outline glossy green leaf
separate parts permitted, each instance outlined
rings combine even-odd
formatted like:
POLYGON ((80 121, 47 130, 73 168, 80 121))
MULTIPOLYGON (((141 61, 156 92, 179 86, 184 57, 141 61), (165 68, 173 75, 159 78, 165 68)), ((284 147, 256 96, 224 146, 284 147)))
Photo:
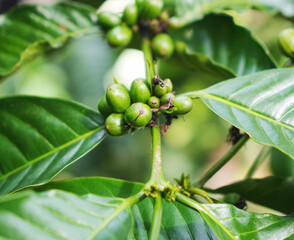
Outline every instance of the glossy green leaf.
POLYGON ((126 198, 136 194, 145 186, 141 183, 136 183, 118 179, 114 179, 102 177, 82 177, 80 178, 75 178, 67 180, 60 181, 50 182, 44 185, 33 188, 37 191, 47 191, 52 189, 56 189, 65 191, 80 195, 92 194, 97 195, 108 197, 113 197, 126 198))
POLYGON ((190 22, 194 20, 202 18, 206 14, 214 12, 220 12, 224 10, 228 10, 228 9, 240 11, 245 10, 251 8, 255 8, 269 12, 280 12, 289 18, 294 16, 294 0, 282 0, 278 1, 274 0, 207 0, 203 1, 193 0, 182 0, 180 1, 175 1, 177 15, 181 18, 181 22, 186 23, 190 22))
MULTIPOLYGON (((212 232, 201 217, 199 213, 177 202, 168 202, 163 199, 163 215, 160 235, 160 239, 170 239, 174 240, 181 239, 217 240, 212 232)), ((128 197, 139 192, 143 188, 143 184, 127 182, 127 181, 95 177, 91 178, 79 178, 75 179, 49 183, 36 189, 41 190, 56 189, 65 190, 76 194, 83 195, 90 193, 108 197, 128 197)), ((136 224, 134 231, 135 238, 139 240, 148 239, 149 232, 151 228, 153 211, 153 199, 149 197, 132 207, 132 211, 134 215, 136 224)))
POLYGON ((182 64, 191 69, 197 71, 203 71, 213 75, 220 76, 224 79, 245 75, 276 67, 264 46, 253 37, 249 30, 234 23, 232 17, 224 15, 218 15, 210 14, 203 19, 171 33, 176 42, 176 46, 177 52, 174 59, 178 64, 182 64))
POLYGON ((70 38, 79 36, 85 34, 98 31, 98 27, 95 26, 97 19, 94 9, 86 5, 77 3, 62 2, 55 5, 48 6, 40 5, 21 5, 2 15, 0 15, 0 77, 3 77, 11 73, 28 61, 34 58, 49 49, 61 47, 70 38))
MULTIPOLYGON (((292 239, 294 235, 294 216, 284 217, 277 216, 272 214, 259 214, 249 213, 241 210, 231 205, 225 204, 203 204, 203 208, 209 212, 209 217, 202 212, 201 214, 208 223, 208 224, 216 233, 219 227, 214 219, 217 219, 217 221, 227 228, 230 233, 235 237, 230 239, 249 240, 247 239, 259 239, 257 240, 270 239, 284 240, 292 239)), ((230 238, 220 238, 221 234, 218 239, 228 239, 230 238)))
POLYGON ((173 63, 184 68, 187 68, 198 73, 200 72, 205 74, 209 74, 213 79, 217 79, 217 81, 222 80, 233 78, 235 74, 225 66, 221 65, 214 61, 208 56, 202 53, 194 52, 188 50, 187 45, 182 42, 177 42, 176 45, 176 51, 173 56, 171 60, 171 63, 173 63))
POLYGON ((294 233, 294 215, 287 217, 282 217, 271 214, 255 214, 246 212, 228 204, 201 204, 183 195, 178 194, 178 200, 186 204, 200 212, 201 216, 202 216, 219 239, 233 240, 237 239, 242 240, 256 239, 260 240, 267 239, 273 239, 286 240, 293 239, 294 233))
POLYGON ((30 240, 51 239, 75 240, 94 239, 132 239, 132 228, 134 223, 134 219, 128 205, 127 200, 116 198, 103 197, 89 194, 82 196, 77 195, 58 190, 46 191, 48 192, 36 193, 32 191, 27 191, 13 195, 4 199, 0 200, 0 239, 26 239, 30 240))
POLYGON ((79 158, 99 143, 105 135, 104 124, 103 118, 97 113, 81 105, 67 101, 34 97, 21 97, 0 98, 0 194, 4 194, 30 185, 34 185, 44 183, 48 181, 64 168, 79 158))
POLYGON ((208 190, 214 193, 225 193, 223 194, 232 193, 237 193, 241 196, 246 200, 280 211, 285 213, 290 214, 294 212, 294 204, 293 206, 294 198, 294 177, 290 177, 284 178, 271 176, 263 179, 249 179, 241 181, 213 190, 208 190))
POLYGON ((243 130, 249 134, 251 138, 260 143, 265 145, 269 145, 279 149, 294 159, 294 69, 275 69, 232 79, 217 84, 204 90, 186 94, 196 98, 199 97, 211 110, 238 128, 243 130))
MULTIPOLYGON (((162 226, 160 231, 160 235, 159 239, 164 240, 171 239, 169 240, 186 239, 217 240, 214 233, 212 231, 208 226, 199 213, 194 210, 189 208, 182 204, 177 202, 168 202, 163 200, 162 226)), ((152 222, 153 206, 153 201, 151 198, 147 198, 132 208, 134 213, 136 224, 135 232, 135 236, 137 236, 137 239, 148 239, 147 237, 150 231, 152 222)))
MULTIPOLYGON (((220 204, 212 205, 196 203, 196 208, 201 214, 191 208, 177 202, 167 202, 163 199, 163 215, 160 234, 160 239, 205 239, 245 239, 265 239, 272 234, 277 239, 281 240, 293 234, 294 228, 292 228, 294 221, 293 217, 284 218, 275 216, 270 214, 258 214, 248 213, 226 204, 220 204), (209 224, 210 228, 206 225, 209 224), (214 234, 211 229, 215 232, 214 234)), ((64 190, 81 195, 89 193, 109 197, 128 197, 139 192, 144 185, 142 184, 112 179, 95 177, 91 178, 81 178, 50 183, 37 188, 40 191, 54 188, 64 190)), ((149 197, 132 206, 132 211, 134 215, 136 224, 133 232, 136 239, 148 239, 149 232, 151 228, 152 222, 153 207, 154 201, 149 197)), ((192 199, 185 197, 194 203, 192 199)))

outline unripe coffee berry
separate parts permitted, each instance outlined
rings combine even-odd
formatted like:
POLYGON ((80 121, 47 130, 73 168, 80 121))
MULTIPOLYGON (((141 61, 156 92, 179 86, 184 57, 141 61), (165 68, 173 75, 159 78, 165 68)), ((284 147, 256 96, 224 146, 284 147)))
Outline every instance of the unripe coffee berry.
POLYGON ((290 28, 292 29, 286 29, 281 32, 279 36, 279 41, 281 48, 285 55, 289 57, 290 58, 294 59, 294 28, 290 28))
POLYGON ((108 104, 113 111, 113 112, 120 113, 124 112, 131 104, 131 101, 128 89, 124 86, 123 85, 114 83, 114 84, 109 85, 106 91, 106 99, 108 104))
POLYGON ((133 26, 137 24, 138 20, 138 15, 139 17, 137 5, 136 4, 132 4, 130 5, 129 5, 125 8, 123 16, 124 21, 126 22, 128 26, 133 26))
POLYGON ((111 108, 108 104, 106 98, 106 96, 105 95, 101 97, 98 103, 98 109, 101 115, 105 118, 113 112, 111 108))
POLYGON ((155 85, 154 89, 153 87, 153 92, 156 97, 160 98, 165 94, 167 93, 167 89, 165 85, 164 84, 160 85, 162 84, 157 84, 159 85, 155 85))
POLYGON ((168 104, 168 103, 173 104, 173 103, 175 99, 175 97, 173 93, 167 93, 163 95, 160 99, 160 101, 161 105, 168 104))
POLYGON ((130 42, 132 38, 132 31, 129 27, 120 25, 118 26, 117 26, 108 31, 106 38, 109 44, 114 47, 121 47, 125 46, 130 43, 130 42))
POLYGON ((119 25, 121 23, 121 19, 117 14, 110 12, 102 12, 98 14, 98 22, 100 25, 101 26, 106 29, 109 29, 119 25))
POLYGON ((164 33, 159 33, 161 34, 157 34, 152 40, 152 44, 153 50, 156 56, 159 57, 165 58, 169 57, 173 54, 174 48, 174 43, 172 39, 168 34, 164 33))
POLYGON ((133 103, 138 102, 146 103, 151 95, 151 93, 149 87, 145 81, 146 80, 141 79, 137 79, 133 81, 130 88, 130 96, 133 103))
POLYGON ((137 128, 144 127, 148 124, 152 117, 152 114, 151 110, 149 106, 143 103, 134 103, 127 109, 124 115, 125 119, 126 122, 134 127, 139 127, 137 128))
POLYGON ((172 112, 175 114, 179 114, 179 115, 188 113, 189 112, 192 110, 193 104, 191 98, 187 96, 176 96, 174 102, 173 100, 174 109, 176 109, 172 112))
POLYGON ((127 133, 128 132, 128 128, 126 127, 126 123, 124 118, 124 114, 120 113, 112 113, 112 114, 108 116, 105 122, 105 127, 108 133, 113 136, 121 136, 127 133))
POLYGON ((148 100, 148 106, 151 108, 159 108, 160 106, 160 99, 154 96, 151 96, 148 100))
POLYGON ((166 86, 168 94, 170 91, 171 93, 173 89, 173 85, 170 79, 169 78, 164 80, 164 85, 166 86))
POLYGON ((155 18, 159 16, 163 9, 164 1, 162 0, 144 0, 142 1, 137 1, 137 4, 139 8, 140 13, 140 17, 145 20, 147 20, 155 18))

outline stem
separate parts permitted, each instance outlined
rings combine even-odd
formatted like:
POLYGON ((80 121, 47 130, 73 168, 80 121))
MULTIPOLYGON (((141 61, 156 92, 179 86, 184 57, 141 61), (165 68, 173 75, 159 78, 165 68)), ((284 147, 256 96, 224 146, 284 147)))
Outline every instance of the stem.
MULTIPOLYGON (((146 189, 151 188, 151 185, 155 187, 159 190, 163 190, 167 183, 163 175, 162 169, 161 150, 161 137, 159 125, 159 121, 157 119, 155 126, 151 128, 152 140, 152 171, 150 179, 147 183, 146 185, 146 189)), ((142 44, 142 50, 144 54, 145 58, 146 68, 146 73, 147 79, 150 84, 150 88, 152 89, 152 82, 153 78, 155 75, 155 69, 151 47, 150 41, 147 37, 143 37, 142 44)))
POLYGON ((201 205, 202 204, 200 204, 194 200, 180 193, 176 193, 176 199, 177 201, 182 203, 200 212, 204 209, 201 205))
POLYGON ((160 229, 161 225, 162 213, 162 198, 160 192, 156 197, 155 199, 154 210, 153 214, 151 230, 149 240, 159 239, 160 229))
POLYGON ((149 39, 144 37, 142 41, 142 50, 144 54, 145 60, 146 76, 151 88, 152 84, 152 80, 155 75, 156 75, 155 68, 153 61, 153 57, 151 47, 150 41, 149 39))
POLYGON ((204 184, 217 172, 227 163, 231 160, 234 155, 238 152, 247 141, 249 138, 249 137, 246 133, 227 153, 214 165, 198 180, 197 185, 199 187, 203 187, 204 184))
POLYGON ((212 204, 214 203, 212 199, 210 198, 208 193, 205 191, 199 188, 191 187, 189 189, 189 193, 194 194, 200 195, 201 196, 205 199, 210 203, 212 204))
POLYGON ((154 186, 160 190, 163 190, 164 188, 167 184, 166 180, 164 178, 162 170, 161 148, 161 137, 159 125, 159 124, 158 120, 155 126, 151 128, 152 140, 152 171, 150 179, 146 185, 146 188, 151 188, 149 187, 154 186))
POLYGON ((271 148, 267 146, 265 147, 263 147, 259 154, 254 161, 252 165, 248 171, 245 178, 247 179, 251 178, 259 167, 264 161, 267 157, 271 151, 271 148))

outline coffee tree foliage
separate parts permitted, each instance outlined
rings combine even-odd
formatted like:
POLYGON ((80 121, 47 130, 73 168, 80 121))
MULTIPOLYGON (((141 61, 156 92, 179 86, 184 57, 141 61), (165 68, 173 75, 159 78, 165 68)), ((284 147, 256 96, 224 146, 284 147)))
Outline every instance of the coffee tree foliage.
MULTIPOLYGON (((240 26, 238 19, 251 9, 271 20, 282 19, 293 26, 294 0, 273 1, 267 0, 234 1, 138 0, 119 13, 101 11, 102 0, 78 0, 61 2, 51 5, 21 5, 13 8, 0 16, 0 70, 1 82, 8 81, 22 66, 44 53, 63 55, 65 51, 57 51, 72 39, 94 34, 107 41, 112 47, 113 63, 115 56, 125 48, 140 49, 144 54, 146 79, 136 79, 128 89, 120 80, 116 75, 105 91, 100 89, 99 111, 69 100, 23 95, 2 96, 0 103, 0 239, 225 239, 278 239, 294 239, 294 184, 293 171, 294 147, 294 71, 291 67, 294 49, 294 38, 293 29, 286 30, 280 36, 280 46, 287 57, 282 57, 276 43, 270 46, 270 50, 266 47, 267 39, 263 37, 264 43, 257 39, 251 31, 250 24, 240 26), (192 98, 196 109, 201 100, 211 112, 232 125, 229 137, 231 149, 193 184, 186 173, 176 180, 176 184, 166 181, 162 170, 161 138, 177 122, 188 128, 182 118, 192 110, 192 98), (57 181, 50 181, 58 174, 103 141, 118 136, 136 134, 143 131, 151 133, 152 145, 152 167, 149 180, 145 183, 140 183, 104 177, 86 177, 57 181), (226 164, 250 139, 264 146, 243 180, 215 189, 205 187, 206 182, 226 164), (253 174, 270 153, 273 160, 273 165, 286 166, 282 171, 277 170, 273 176, 260 179, 252 178, 253 174), (246 211, 246 200, 280 212, 280 216, 270 213, 254 213, 246 211), (199 76, 197 89, 190 88, 186 80, 191 74, 199 76), (177 68, 185 69, 180 75, 172 78, 177 68)), ((101 50, 99 62, 93 63, 84 59, 86 65, 101 66, 107 61, 107 54, 101 50)), ((87 89, 87 78, 69 84, 78 85, 76 91, 87 89)), ((169 159, 163 158, 167 168, 169 159)), ((127 156, 134 148, 123 153, 127 156)), ((99 74, 96 81, 102 81, 99 74)), ((181 158, 177 164, 181 166, 181 158)), ((81 70, 77 67, 76 74, 81 70)))

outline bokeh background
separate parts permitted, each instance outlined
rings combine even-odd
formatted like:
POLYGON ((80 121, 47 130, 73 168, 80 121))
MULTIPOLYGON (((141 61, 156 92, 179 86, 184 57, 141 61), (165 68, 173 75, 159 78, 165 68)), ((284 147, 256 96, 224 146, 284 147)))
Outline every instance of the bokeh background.
MULTIPOLYGON (((134 49, 118 50, 110 48, 102 36, 93 34, 69 41, 63 48, 49 52, 41 56, 18 71, 0 85, 0 97, 15 94, 25 94, 61 98, 74 100, 96 109, 98 100, 105 92, 106 86, 113 81, 113 74, 123 83, 128 86, 136 78, 145 76, 144 64, 142 52, 134 49)), ((195 100, 193 111, 186 116, 174 121, 169 131, 163 138, 163 148, 162 153, 165 177, 174 184, 174 178, 179 178, 182 173, 190 174, 192 181, 196 180, 231 147, 226 141, 228 131, 230 125, 211 112, 200 100, 195 100)), ((117 138, 108 137, 92 151, 60 173, 55 179, 63 179, 84 176, 103 176, 141 182, 146 182, 150 176, 151 158, 151 142, 149 129, 144 129, 123 137, 117 138)), ((282 66, 287 60, 282 55, 277 43, 277 37, 282 28, 293 27, 293 23, 279 15, 274 18, 264 13, 252 9, 243 13, 227 12, 234 17, 236 22, 251 29, 256 37, 265 43, 270 50, 278 64, 282 66)), ((216 188, 243 179, 262 146, 250 140, 242 150, 222 169, 205 185, 210 188, 216 188)), ((191 71, 163 62, 157 62, 157 69, 162 78, 171 78, 174 84, 174 89, 178 93, 205 88, 213 84, 215 80, 211 79, 211 76, 191 71)), ((271 158, 267 159, 253 177, 263 177, 275 174, 283 176, 294 176, 294 163, 278 151, 274 151, 271 158)), ((20 1, 12 0, 0 0, 0 12, 3 13, 16 4, 38 3, 45 4, 51 4, 58 1, 48 0, 24 0, 20 1)), ((129 1, 114 0, 108 1, 103 5, 101 9, 120 12, 129 1)), ((265 210, 250 204, 251 211, 265 211, 265 210)))

